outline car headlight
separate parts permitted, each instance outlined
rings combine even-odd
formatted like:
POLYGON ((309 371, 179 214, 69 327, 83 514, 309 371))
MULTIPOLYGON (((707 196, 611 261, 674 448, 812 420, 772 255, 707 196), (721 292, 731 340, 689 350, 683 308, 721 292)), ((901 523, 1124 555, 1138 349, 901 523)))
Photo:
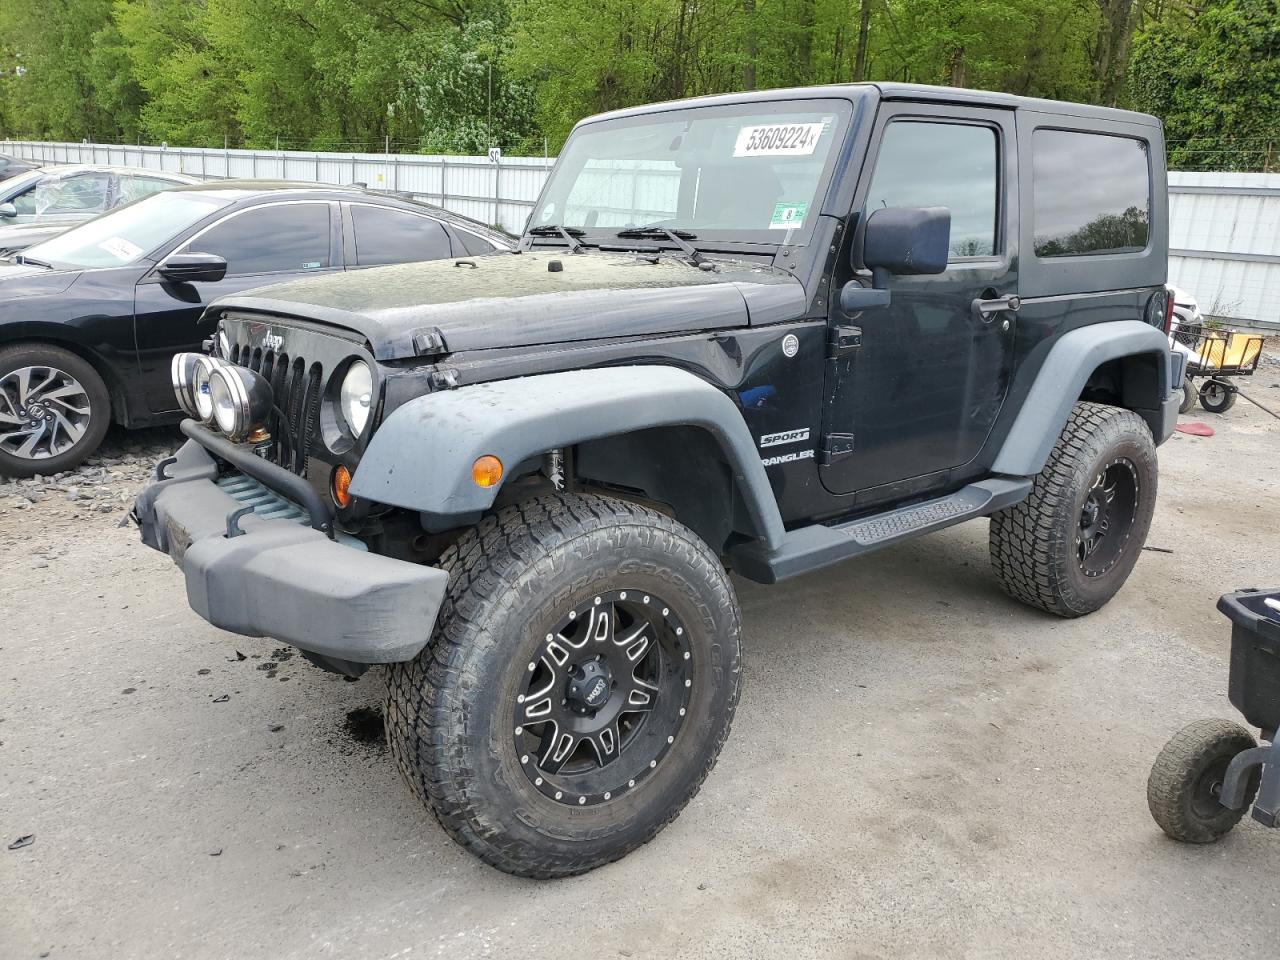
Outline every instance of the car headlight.
POLYGON ((231 440, 238 441, 245 439, 256 429, 264 426, 273 406, 273 395, 268 379, 246 368, 227 364, 215 368, 209 375, 207 395, 213 423, 231 440))
POLYGON ((213 369, 226 364, 224 360, 202 354, 186 352, 175 355, 171 362, 171 379, 176 398, 182 410, 190 416, 208 422, 212 415, 212 407, 201 397, 207 395, 208 379, 213 369))
POLYGON ((370 417, 372 400, 372 378, 369 366, 361 360, 355 360, 351 364, 341 385, 339 403, 342 414, 354 436, 359 437, 367 426, 370 417))

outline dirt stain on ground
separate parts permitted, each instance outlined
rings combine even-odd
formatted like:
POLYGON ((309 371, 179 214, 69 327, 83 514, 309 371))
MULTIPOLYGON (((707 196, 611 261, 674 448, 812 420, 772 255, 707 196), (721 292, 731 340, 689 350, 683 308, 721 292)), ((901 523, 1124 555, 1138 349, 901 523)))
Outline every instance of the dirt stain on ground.
POLYGON ((348 711, 346 715, 345 730, 352 739, 359 743, 371 745, 381 745, 384 741, 384 721, 381 712, 375 708, 364 706, 348 711))

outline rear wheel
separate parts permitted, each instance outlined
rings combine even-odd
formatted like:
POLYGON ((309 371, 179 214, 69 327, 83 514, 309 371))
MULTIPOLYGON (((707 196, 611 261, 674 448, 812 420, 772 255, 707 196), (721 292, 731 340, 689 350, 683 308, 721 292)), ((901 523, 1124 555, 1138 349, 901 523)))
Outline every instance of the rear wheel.
POLYGON ((992 516, 989 539, 993 567, 1006 591, 1017 599, 1062 617, 1076 617, 1099 609, 1120 589, 1137 561, 1150 525, 1157 493, 1157 463, 1153 439, 1145 422, 1130 410, 1094 403, 1078 402, 1027 499, 992 516))
POLYGON ((1236 390, 1229 385, 1216 380, 1209 380, 1200 388, 1199 399, 1202 407, 1207 411, 1218 414, 1223 414, 1232 408, 1236 402, 1237 394, 1236 390))
POLYGON ((1257 745, 1249 730, 1229 721, 1213 719, 1190 724, 1173 737, 1157 757, 1148 780, 1147 794, 1149 808, 1155 821, 1167 835, 1182 842, 1203 844, 1218 840, 1237 824, 1251 805, 1258 789, 1260 773, 1255 770, 1246 788, 1244 803, 1238 811, 1225 807, 1218 801, 1227 768, 1234 756, 1257 745))
POLYGON ((1179 414, 1185 414, 1191 411, 1194 407, 1197 397, 1197 393, 1190 379, 1184 379, 1182 386, 1182 396, 1178 410, 1179 414))
POLYGON ((490 864, 511 874, 541 878, 574 875, 619 858, 654 837, 697 792, 728 734, 739 691, 740 617, 734 592, 720 561, 694 534, 665 516, 633 504, 598 497, 566 496, 533 500, 505 508, 468 533, 441 560, 451 579, 433 639, 417 660, 389 668, 388 741, 406 780, 454 838, 490 864))
POLYGON ((75 468, 98 448, 110 422, 110 397, 101 378, 89 363, 67 350, 44 344, 25 344, 0 349, 0 474, 16 477, 30 477, 37 474, 50 475, 75 468))

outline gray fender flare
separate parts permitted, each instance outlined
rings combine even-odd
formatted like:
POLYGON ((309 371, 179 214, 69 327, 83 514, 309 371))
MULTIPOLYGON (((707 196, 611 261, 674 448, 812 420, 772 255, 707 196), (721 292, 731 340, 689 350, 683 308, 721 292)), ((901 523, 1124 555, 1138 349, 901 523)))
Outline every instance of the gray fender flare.
POLYGON ((351 493, 368 500, 418 511, 436 520, 473 517, 492 507, 498 488, 480 488, 471 479, 471 466, 481 455, 495 455, 508 471, 533 456, 555 448, 657 426, 685 425, 703 428, 715 438, 729 463, 761 543, 771 550, 781 545, 785 532, 777 503, 752 437, 737 407, 723 392, 689 372, 669 366, 645 365, 567 371, 466 386, 423 395, 394 410, 375 432, 351 481, 351 493))
MULTIPOLYGON (((1167 414, 1169 399, 1175 387, 1180 388, 1180 379, 1173 380, 1176 355, 1170 349, 1167 336, 1159 329, 1137 320, 1103 322, 1075 329, 1064 334, 1053 343, 992 467, 994 473, 1015 476, 1034 476, 1041 471, 1089 377, 1104 362, 1141 354, 1160 354, 1161 397, 1157 408, 1136 410, 1150 424, 1156 443, 1162 443, 1172 430, 1167 414)), ((1176 423, 1176 407, 1172 423, 1176 423)))

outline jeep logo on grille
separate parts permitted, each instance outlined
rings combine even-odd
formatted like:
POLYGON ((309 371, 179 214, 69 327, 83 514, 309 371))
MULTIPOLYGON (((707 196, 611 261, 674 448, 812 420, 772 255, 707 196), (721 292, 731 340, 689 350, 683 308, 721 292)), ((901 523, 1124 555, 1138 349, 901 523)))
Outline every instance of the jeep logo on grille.
POLYGON ((283 336, 275 333, 268 332, 263 339, 263 344, 265 348, 274 351, 279 350, 283 345, 284 340, 283 336))

